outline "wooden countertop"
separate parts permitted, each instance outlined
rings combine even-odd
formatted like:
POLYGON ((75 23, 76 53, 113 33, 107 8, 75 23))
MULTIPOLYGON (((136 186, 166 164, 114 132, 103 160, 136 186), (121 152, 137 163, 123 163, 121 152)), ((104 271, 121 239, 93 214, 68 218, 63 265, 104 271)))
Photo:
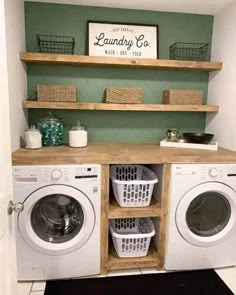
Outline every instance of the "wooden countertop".
POLYGON ((44 147, 40 149, 33 150, 22 148, 19 149, 12 154, 12 165, 42 165, 65 164, 81 164, 86 163, 113 164, 132 163, 141 164, 176 163, 236 163, 236 152, 220 148, 218 151, 201 150, 193 149, 174 148, 162 147, 158 144, 152 143, 90 143, 86 148, 71 148, 67 146, 49 147, 44 147))

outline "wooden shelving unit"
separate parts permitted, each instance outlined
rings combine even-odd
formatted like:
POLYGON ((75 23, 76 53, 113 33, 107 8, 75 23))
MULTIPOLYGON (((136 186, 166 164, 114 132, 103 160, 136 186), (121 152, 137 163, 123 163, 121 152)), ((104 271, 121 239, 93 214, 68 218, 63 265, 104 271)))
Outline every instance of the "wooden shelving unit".
POLYGON ((215 105, 176 105, 154 104, 116 104, 104 103, 82 102, 78 103, 74 102, 50 102, 28 101, 23 101, 23 108, 28 109, 35 108, 35 109, 39 108, 50 109, 57 109, 80 110, 115 111, 133 111, 166 112, 219 112, 219 106, 215 105))
MULTIPOLYGON (((149 250, 147 256, 143 257, 120 258, 117 254, 112 242, 111 240, 109 244, 108 265, 108 270, 122 269, 126 269, 144 267, 155 267, 157 268, 161 267, 161 260, 158 256, 157 250, 153 243, 150 244, 149 250)), ((132 207, 134 208, 124 208, 120 207, 112 197, 110 201, 108 219, 119 218, 124 218, 147 217, 161 217, 162 211, 160 207, 160 203, 156 202, 151 203, 149 207, 138 208, 132 207)))
POLYGON ((117 254, 112 243, 110 243, 109 247, 108 268, 109 270, 128 269, 132 268, 151 267, 156 267, 158 268, 160 261, 157 254, 157 251, 154 246, 151 242, 150 247, 147 256, 143 257, 119 258, 117 254))
MULTIPOLYGON (((113 163, 117 153, 117 148, 112 152, 112 162, 108 162, 106 154, 107 146, 103 155, 99 157, 98 163, 103 162, 102 175, 102 227, 101 241, 102 245, 101 250, 101 273, 106 274, 108 270, 137 268, 144 267, 155 267, 162 270, 164 266, 167 213, 167 203, 169 191, 170 164, 163 164, 163 177, 161 185, 161 203, 154 201, 149 207, 139 208, 121 208, 110 195, 109 182, 109 165, 113 163), (156 222, 155 227, 157 227, 156 231, 158 239, 150 245, 148 255, 144 257, 123 258, 119 258, 111 242, 109 245, 109 219, 128 217, 153 217, 156 222)), ((115 58, 107 57, 98 57, 78 55, 71 55, 51 54, 23 52, 19 54, 22 62, 36 64, 70 65, 79 66, 106 67, 141 69, 172 70, 189 71, 203 71, 208 72, 222 70, 222 62, 207 62, 187 61, 148 59, 115 58)), ((154 104, 116 104, 85 102, 72 103, 62 102, 51 102, 23 101, 23 108, 28 109, 34 108, 39 109, 93 110, 110 111, 138 111, 161 112, 218 112, 219 108, 217 105, 176 105, 154 104)), ((126 148, 126 156, 114 161, 117 163, 121 163, 125 162, 140 163, 139 149, 134 149, 133 153, 128 153, 126 148)), ((157 161, 153 161, 149 155, 145 158, 142 150, 142 162, 154 164, 157 163, 169 163, 169 161, 163 162, 164 160, 157 155, 159 149, 155 146, 154 148, 157 161)), ((87 150, 84 156, 77 157, 72 155, 73 161, 79 161, 87 159, 89 156, 89 161, 96 162, 92 161, 91 155, 87 150)), ((66 150, 62 161, 73 153, 66 150)), ((199 162, 199 153, 195 157, 199 162)), ((176 159, 176 152, 173 157, 176 159)), ((53 155, 55 154, 53 149, 53 155)))
POLYGON ((113 190, 109 188, 107 182, 107 190, 109 190, 109 197, 108 212, 107 219, 109 224, 109 219, 120 218, 152 217, 153 219, 157 237, 153 236, 147 256, 143 257, 132 257, 122 258, 118 256, 115 249, 111 237, 108 248, 107 265, 107 270, 139 268, 142 267, 154 267, 158 269, 163 269, 164 265, 166 233, 167 202, 169 190, 170 164, 164 164, 163 167, 159 167, 157 175, 159 179, 161 190, 155 192, 156 194, 152 196, 151 204, 147 207, 120 207, 116 201, 113 194, 113 190))
POLYGON ((188 61, 169 60, 155 59, 144 59, 122 58, 104 57, 100 57, 81 55, 73 55, 51 54, 40 53, 20 52, 20 58, 23 62, 28 63, 51 64, 72 65, 106 67, 115 67, 138 68, 142 68, 162 70, 174 70, 197 71, 208 71, 206 72, 214 71, 222 69, 222 62, 188 61))
MULTIPOLYGON (((20 55, 21 60, 26 63, 43 64, 73 65, 77 66, 110 67, 116 67, 139 68, 163 70, 173 70, 196 71, 208 71, 206 72, 222 70, 222 62, 184 61, 172 60, 150 59, 115 58, 111 57, 100 57, 81 55, 73 55, 51 54, 39 53, 21 52, 20 55)), ((23 101, 23 108, 27 109, 34 108, 59 109, 86 110, 117 111, 138 111, 179 112, 218 112, 219 108, 217 105, 176 105, 154 104, 111 104, 105 103, 83 102, 76 103, 56 102, 23 101)))

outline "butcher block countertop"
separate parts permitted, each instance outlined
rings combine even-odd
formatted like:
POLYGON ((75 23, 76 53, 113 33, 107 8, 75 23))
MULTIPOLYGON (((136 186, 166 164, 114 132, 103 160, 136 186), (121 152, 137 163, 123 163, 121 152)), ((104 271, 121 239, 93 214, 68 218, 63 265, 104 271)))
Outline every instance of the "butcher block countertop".
POLYGON ((85 163, 96 164, 122 164, 126 163, 147 164, 170 163, 236 163, 236 152, 220 148, 218 151, 202 150, 195 149, 175 148, 162 147, 158 144, 152 143, 90 143, 86 148, 71 148, 68 146, 48 147, 44 147, 40 149, 33 150, 22 148, 19 149, 12 154, 12 165, 42 165, 65 164, 81 164, 85 163))

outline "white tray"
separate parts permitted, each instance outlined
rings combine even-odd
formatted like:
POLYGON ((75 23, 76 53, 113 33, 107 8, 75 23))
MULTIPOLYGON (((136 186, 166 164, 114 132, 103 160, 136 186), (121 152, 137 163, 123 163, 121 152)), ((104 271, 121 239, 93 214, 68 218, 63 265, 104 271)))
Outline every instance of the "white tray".
POLYGON ((160 146, 170 147, 185 148, 199 149, 210 150, 217 151, 218 149, 218 143, 216 142, 211 142, 208 144, 200 144, 188 143, 174 142, 166 141, 166 139, 165 139, 160 142, 160 146))

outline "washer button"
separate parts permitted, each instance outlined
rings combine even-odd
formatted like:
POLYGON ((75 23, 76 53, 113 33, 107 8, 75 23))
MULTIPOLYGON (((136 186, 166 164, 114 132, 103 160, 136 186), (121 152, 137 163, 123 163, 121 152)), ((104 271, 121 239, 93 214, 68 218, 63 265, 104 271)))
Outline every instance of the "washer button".
POLYGON ((218 175, 218 172, 216 168, 211 168, 209 171, 210 176, 215 177, 218 175))
POLYGON ((51 178, 55 180, 59 180, 62 176, 62 171, 58 169, 53 169, 55 170, 52 170, 51 174, 51 178))
POLYGON ((93 191, 95 194, 98 190, 98 188, 97 187, 93 187, 93 191))

